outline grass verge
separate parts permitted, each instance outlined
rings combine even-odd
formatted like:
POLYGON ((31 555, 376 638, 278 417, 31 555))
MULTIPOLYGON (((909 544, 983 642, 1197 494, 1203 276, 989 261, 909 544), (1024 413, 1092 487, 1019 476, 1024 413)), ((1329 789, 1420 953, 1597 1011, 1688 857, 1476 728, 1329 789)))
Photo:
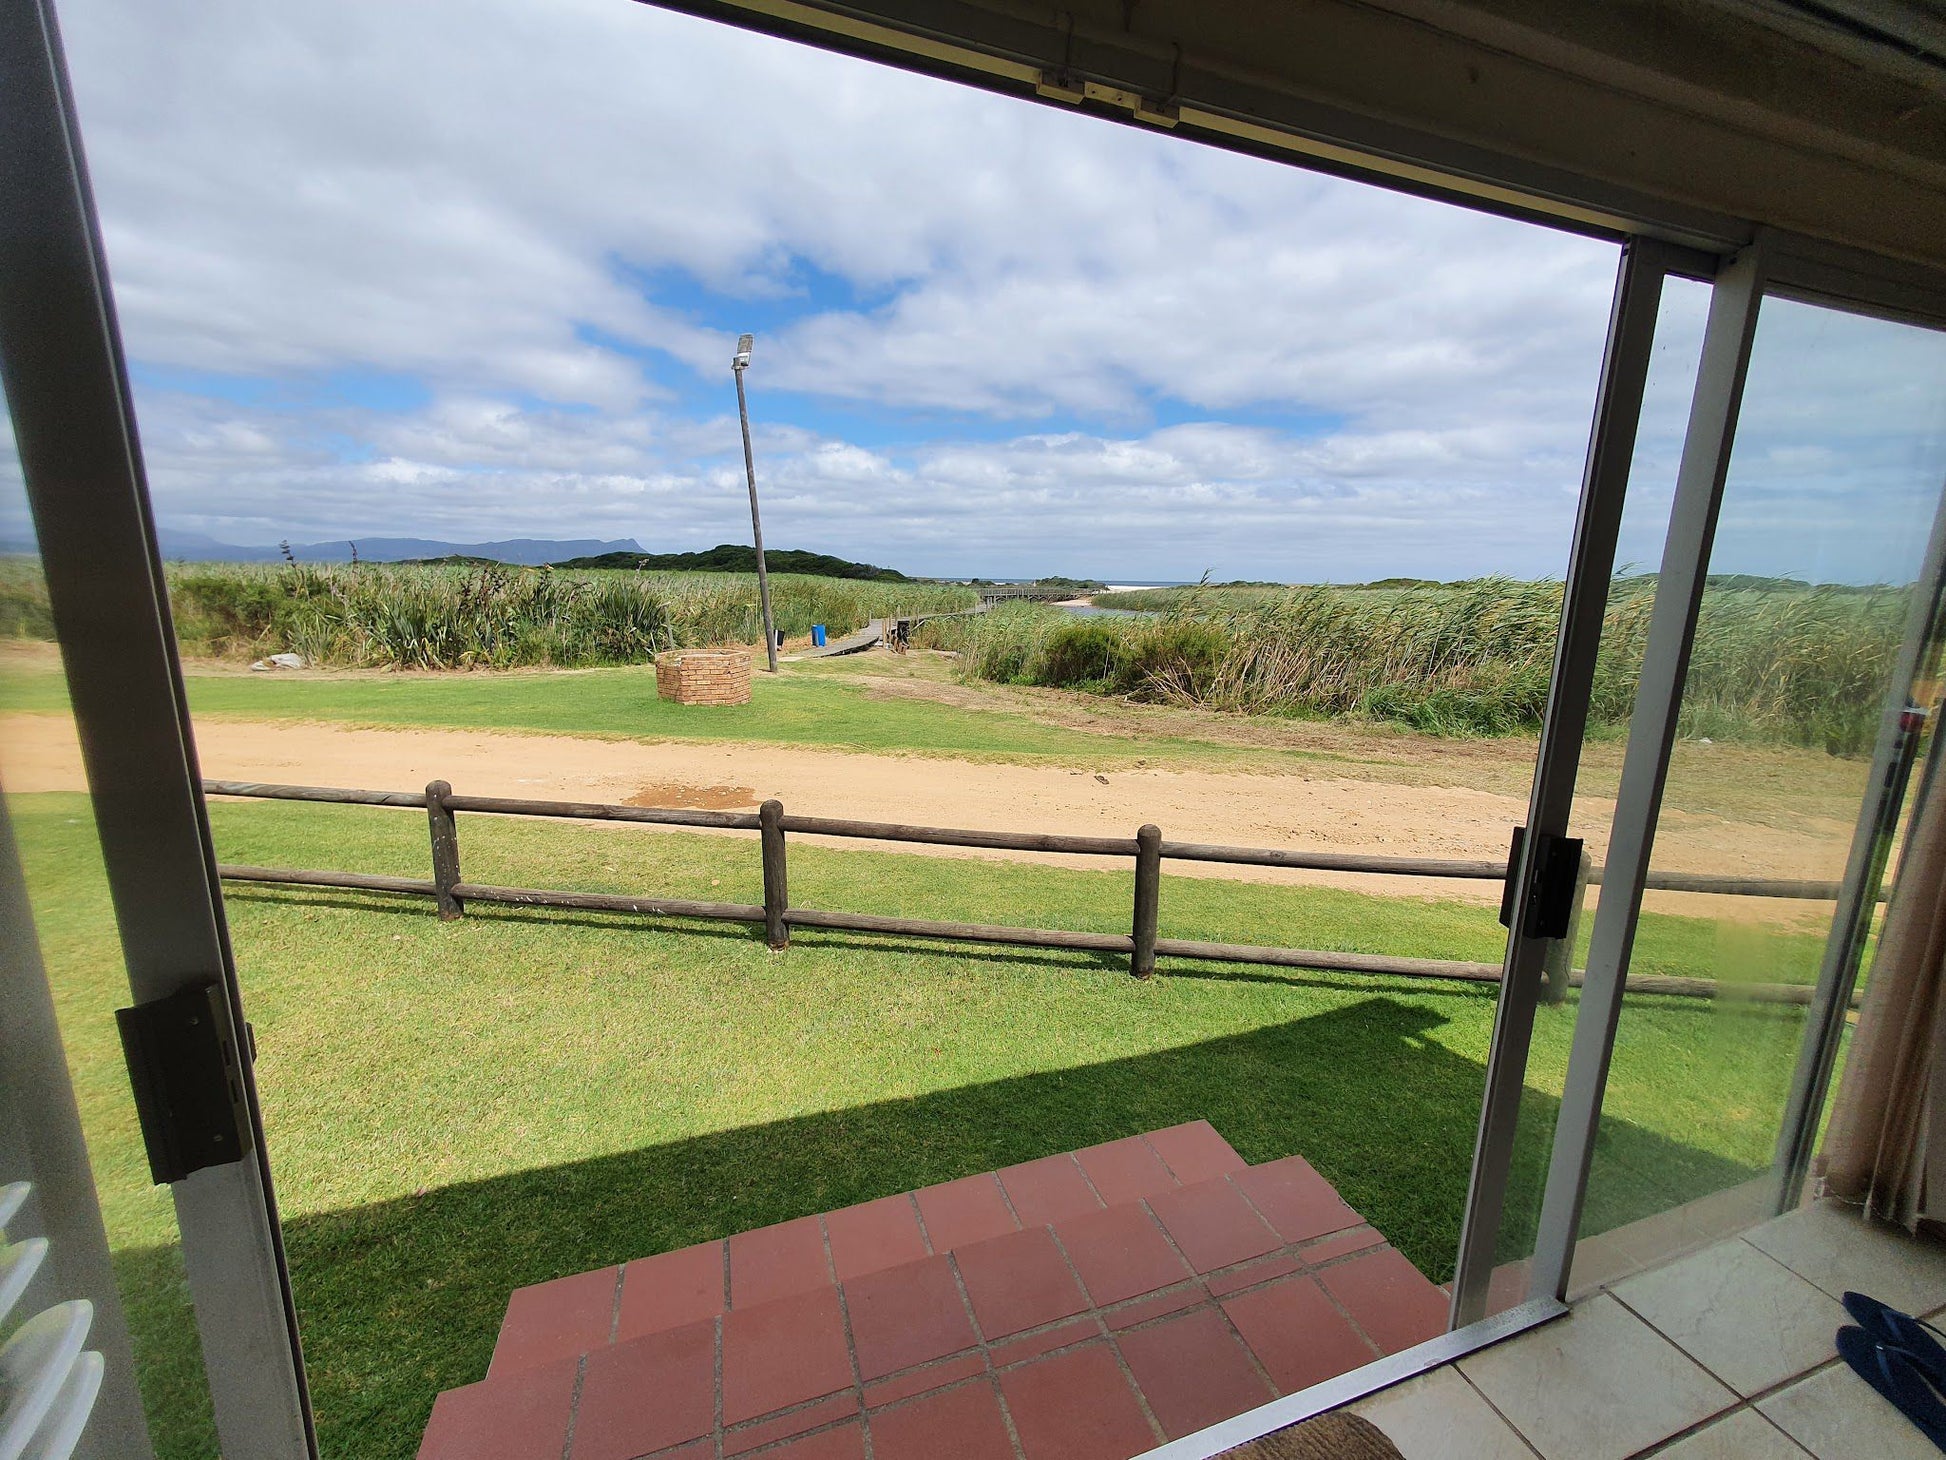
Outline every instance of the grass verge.
MULTIPOLYGON (((875 696, 850 676, 816 671, 757 676, 750 705, 721 707, 683 706, 658 698, 651 666, 608 669, 503 673, 407 674, 371 672, 330 676, 193 673, 186 679, 193 713, 199 717, 556 734, 600 738, 758 743, 1022 762, 1051 761, 1095 770, 1160 757, 1192 763, 1278 766, 1332 759, 1293 749, 1251 750, 1188 738, 1096 733, 1047 723, 1020 709, 959 707, 922 699, 875 696)), ((0 679, 0 713, 64 714, 69 706, 57 662, 13 667, 0 679)))

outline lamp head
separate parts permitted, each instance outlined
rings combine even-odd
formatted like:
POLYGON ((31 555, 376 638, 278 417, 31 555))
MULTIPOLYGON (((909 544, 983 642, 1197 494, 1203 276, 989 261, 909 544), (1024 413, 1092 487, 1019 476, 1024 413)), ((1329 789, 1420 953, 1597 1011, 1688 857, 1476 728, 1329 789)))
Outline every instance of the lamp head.
POLYGON ((749 366, 754 337, 746 332, 739 337, 733 362, 733 370, 741 370, 749 366))

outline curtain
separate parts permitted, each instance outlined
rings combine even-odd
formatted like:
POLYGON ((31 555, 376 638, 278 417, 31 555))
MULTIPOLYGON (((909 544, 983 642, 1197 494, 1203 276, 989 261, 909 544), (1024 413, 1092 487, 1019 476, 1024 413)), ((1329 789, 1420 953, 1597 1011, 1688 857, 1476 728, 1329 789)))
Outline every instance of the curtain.
POLYGON ((1946 1220, 1946 988, 1946 795, 1938 785, 1938 746, 1906 845, 1822 1153, 1826 1190, 1835 1197, 1864 1206, 1874 1215, 1915 1230, 1921 1221, 1946 1220))

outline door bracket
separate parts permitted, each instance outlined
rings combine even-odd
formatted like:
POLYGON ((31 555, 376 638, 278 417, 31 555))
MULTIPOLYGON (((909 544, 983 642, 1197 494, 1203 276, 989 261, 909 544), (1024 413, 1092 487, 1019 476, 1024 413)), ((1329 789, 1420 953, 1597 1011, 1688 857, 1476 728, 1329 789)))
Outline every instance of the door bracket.
POLYGON ((213 981, 115 1012, 153 1179, 158 1186, 173 1183, 200 1169, 240 1161, 251 1148, 240 1061, 221 984, 213 981))
MULTIPOLYGON (((1557 939, 1568 936, 1579 895, 1578 883, 1584 840, 1542 833, 1528 867, 1528 892, 1524 933, 1527 937, 1557 939)), ((1516 902, 1516 875, 1521 865, 1521 855, 1526 836, 1526 827, 1513 828, 1499 918, 1502 925, 1512 929, 1516 902)))

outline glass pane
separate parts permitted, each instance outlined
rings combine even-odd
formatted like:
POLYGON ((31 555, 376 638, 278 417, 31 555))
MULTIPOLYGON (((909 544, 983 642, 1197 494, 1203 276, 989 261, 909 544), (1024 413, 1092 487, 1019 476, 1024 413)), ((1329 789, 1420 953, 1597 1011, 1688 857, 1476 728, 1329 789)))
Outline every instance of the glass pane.
MULTIPOLYGON (((1762 307, 1656 839, 1594 1161, 1573 1280, 1577 1288, 1702 1243, 1766 1214, 1776 1194, 1773 1166, 1785 1105, 1806 1031, 1804 993, 1816 980, 1833 928, 1834 896, 1868 784, 1874 746, 1946 470, 1946 335, 1777 299, 1762 307), (1738 893, 1676 890, 1683 877, 1737 878, 1738 893), (1645 1137, 1662 1127, 1682 1132, 1673 1143, 1645 1137)), ((1655 581, 1641 576, 1622 592, 1607 656, 1620 693, 1639 658, 1655 581)))
POLYGON ((139 1384, 159 1460, 205 1460, 218 1454, 207 1388, 181 1257, 174 1205, 168 1190, 152 1185, 113 1014, 131 998, 59 653, 10 429, 0 445, 0 774, 72 1079, 137 1362, 139 1384))
MULTIPOLYGON (((1617 551, 1617 557, 1568 835, 1585 839, 1589 872, 1601 863, 1640 662, 1641 635, 1653 589, 1653 568, 1672 499, 1688 405, 1693 389, 1710 290, 1703 284, 1672 278, 1665 280, 1617 551)), ((1578 980, 1599 887, 1583 885, 1574 934, 1550 953, 1547 989, 1536 1013, 1510 1183, 1495 1253, 1496 1270, 1489 1294, 1490 1313, 1526 1301, 1532 1253, 1579 1001, 1578 980)), ((1647 1120, 1640 1137, 1646 1148, 1674 1149, 1686 1137, 1683 1123, 1674 1111, 1647 1120)))
MULTIPOLYGON (((1129 980, 1127 957, 884 938, 800 926, 781 955, 742 928, 473 902, 452 922, 399 888, 226 884, 310 1375, 326 1451, 406 1455, 438 1392, 482 1377, 513 1288, 1199 1119, 1257 1166, 1301 1156, 1370 1222, 1316 1259, 1372 1257, 1380 1234, 1419 1269, 1413 1325, 1444 1320, 1505 944, 1493 871, 1528 799, 1617 249, 866 66, 642 7, 479 17, 464 42, 385 7, 341 6, 251 34, 359 67, 368 129, 316 126, 343 109, 332 82, 268 88, 215 37, 85 4, 69 34, 122 309, 203 768, 212 778, 416 792, 437 776, 465 794, 749 811, 770 795, 800 815, 1124 838, 1152 822, 1173 842, 1472 863, 1470 878, 1170 860, 1160 881, 1162 938, 1305 953, 1291 967, 1166 956, 1155 982, 1129 980), (732 342, 756 325, 747 389, 767 542, 951 581, 769 578, 789 654, 740 707, 662 700, 649 649, 755 647, 754 575, 604 568, 591 548, 697 549, 749 540, 732 342), (814 623, 841 637, 876 616, 979 602, 966 577, 1093 573, 1145 591, 1086 619, 1050 604, 921 631, 911 654, 805 659, 814 623), (602 162, 582 120, 595 105, 602 139, 679 134, 683 145, 602 162), (171 182, 222 179, 223 208, 184 209, 171 182), (692 125, 729 75, 753 99, 692 125), (425 73, 481 78, 428 110, 425 73), (404 564, 379 557, 510 556, 525 562, 404 564), (166 75, 166 107, 126 78, 166 75)), ((1128 935, 1130 860, 928 853, 792 836, 788 884, 800 909, 1128 935)), ((752 835, 461 814, 459 862, 472 883, 749 904, 763 895, 752 835)), ((427 818, 413 808, 218 797, 211 824, 224 863, 425 881, 427 818)))

